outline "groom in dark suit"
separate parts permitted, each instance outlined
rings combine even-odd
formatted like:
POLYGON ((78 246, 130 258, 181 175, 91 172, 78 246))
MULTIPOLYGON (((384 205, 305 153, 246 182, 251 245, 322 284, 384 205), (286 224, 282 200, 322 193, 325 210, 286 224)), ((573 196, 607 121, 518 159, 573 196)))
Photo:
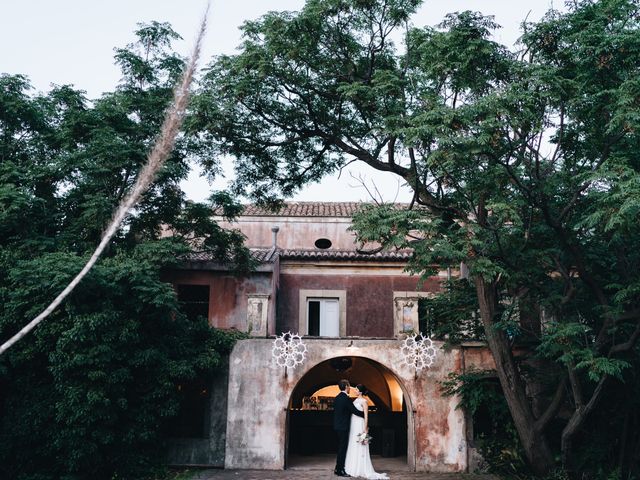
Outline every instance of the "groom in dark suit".
POLYGON ((345 460, 348 444, 351 415, 354 414, 364 418, 364 413, 356 408, 348 395, 350 385, 348 380, 343 379, 338 382, 340 393, 334 398, 334 428, 338 437, 338 448, 336 466, 334 472, 337 476, 350 477, 344 470, 345 460))

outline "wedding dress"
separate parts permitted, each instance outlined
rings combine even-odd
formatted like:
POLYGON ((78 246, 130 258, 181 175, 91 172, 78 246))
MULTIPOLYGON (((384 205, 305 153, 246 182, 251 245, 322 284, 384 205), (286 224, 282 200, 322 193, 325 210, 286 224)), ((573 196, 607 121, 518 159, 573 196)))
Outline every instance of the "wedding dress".
MULTIPOLYGON (((364 431, 364 418, 355 415, 351 415, 351 419, 347 452, 345 462, 345 472, 354 477, 358 477, 368 479, 389 479, 386 473, 377 473, 374 469, 371 462, 368 444, 364 445, 357 441, 357 436, 364 431)), ((362 411, 364 410, 363 403, 367 401, 360 397, 355 400, 354 404, 357 409, 362 411)))

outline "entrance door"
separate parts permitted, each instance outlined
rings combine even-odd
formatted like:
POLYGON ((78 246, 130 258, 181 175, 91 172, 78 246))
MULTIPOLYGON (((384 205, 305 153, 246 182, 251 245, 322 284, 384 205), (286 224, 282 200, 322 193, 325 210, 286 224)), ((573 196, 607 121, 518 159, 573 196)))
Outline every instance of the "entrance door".
MULTIPOLYGON (((287 432, 285 462, 288 468, 301 470, 322 467, 328 470, 334 466, 337 446, 335 432, 333 428, 333 400, 338 393, 338 381, 344 378, 355 384, 362 382, 369 387, 370 410, 369 423, 370 432, 375 439, 369 448, 374 462, 374 467, 382 461, 387 467, 400 471, 411 470, 415 462, 412 456, 414 448, 408 441, 412 411, 406 400, 402 387, 396 377, 383 365, 366 357, 334 357, 321 362, 309 369, 296 385, 291 394, 287 417, 287 432)), ((331 345, 331 339, 325 343, 331 345)), ((320 308, 319 303, 314 308, 320 308)))
POLYGON ((339 300, 335 298, 309 298, 307 301, 308 334, 311 336, 338 337, 340 332, 339 325, 339 300))

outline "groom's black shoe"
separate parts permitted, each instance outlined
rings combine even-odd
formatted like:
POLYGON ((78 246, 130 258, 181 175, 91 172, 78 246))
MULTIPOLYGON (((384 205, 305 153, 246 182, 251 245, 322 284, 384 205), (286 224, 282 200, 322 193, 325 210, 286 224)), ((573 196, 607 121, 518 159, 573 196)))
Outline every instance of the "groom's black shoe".
POLYGON ((335 474, 338 476, 343 477, 352 477, 343 470, 335 474))

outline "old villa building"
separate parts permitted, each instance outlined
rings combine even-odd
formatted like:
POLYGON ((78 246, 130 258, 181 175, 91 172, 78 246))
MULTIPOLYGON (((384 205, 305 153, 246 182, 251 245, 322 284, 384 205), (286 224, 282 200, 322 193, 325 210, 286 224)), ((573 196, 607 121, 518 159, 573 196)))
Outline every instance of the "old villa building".
POLYGON ((367 385, 371 393, 371 432, 374 438, 371 448, 375 467, 377 456, 392 459, 407 470, 443 472, 467 471, 474 460, 471 426, 463 411, 456 409, 457 399, 441 396, 439 382, 451 372, 461 372, 473 365, 483 368, 491 368, 491 354, 480 344, 444 350, 436 340, 437 354, 432 367, 419 370, 403 363, 402 342, 408 333, 417 332, 419 300, 437 292, 447 271, 423 282, 403 271, 411 251, 384 251, 372 255, 359 252, 349 228, 357 203, 288 203, 276 214, 250 205, 232 226, 218 218, 221 225, 242 230, 259 265, 250 275, 238 276, 221 265, 196 255, 180 269, 169 273, 181 300, 194 312, 207 316, 211 326, 248 332, 252 338, 238 342, 229 358, 228 376, 218 376, 211 387, 202 389, 201 407, 194 406, 188 425, 172 445, 169 462, 176 464, 211 465, 229 468, 283 469, 335 451, 331 405, 340 378, 367 385), (274 339, 286 331, 301 335, 306 351, 303 361, 292 369, 278 366, 273 355, 274 339))

